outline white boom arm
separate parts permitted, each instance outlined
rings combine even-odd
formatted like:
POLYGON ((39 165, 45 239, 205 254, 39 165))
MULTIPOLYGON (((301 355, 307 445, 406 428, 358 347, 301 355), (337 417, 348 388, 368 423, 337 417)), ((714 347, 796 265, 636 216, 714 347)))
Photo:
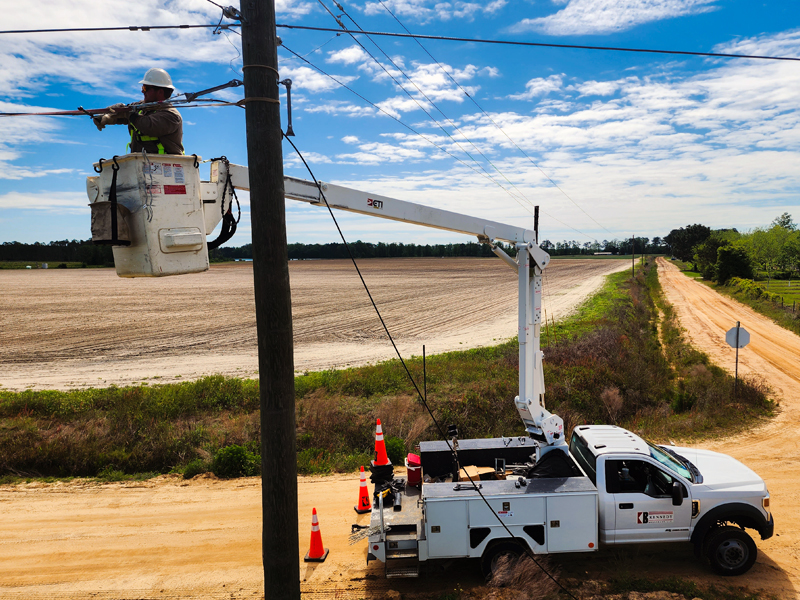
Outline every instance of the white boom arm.
MULTIPOLYGON (((545 391, 542 364, 543 353, 540 349, 542 273, 550 261, 550 256, 538 246, 534 231, 431 207, 364 192, 341 186, 319 182, 330 207, 351 212, 476 236, 480 241, 490 244, 494 253, 517 271, 519 280, 518 325, 519 351, 519 395, 515 399, 515 405, 529 433, 537 442, 537 458, 553 448, 566 449, 562 419, 546 410, 544 400, 545 391), (495 245, 495 239, 513 243, 517 250, 517 260, 512 259, 499 247, 495 245)), ((285 176, 284 183, 285 197, 317 205, 326 206, 318 187, 314 182, 285 176)), ((249 176, 247 167, 230 164, 231 182, 236 189, 249 190, 249 176)), ((224 163, 212 163, 211 181, 222 182, 226 177, 224 163)))
MULTIPOLYGON (((221 161, 211 162, 211 182, 200 181, 197 156, 148 156, 129 154, 94 166, 100 176, 87 178, 87 191, 92 209, 92 236, 95 243, 112 244, 117 274, 125 277, 164 276, 208 270, 207 238, 230 208, 232 199, 227 188, 249 189, 248 168, 221 161)), ((546 410, 544 402, 544 383, 540 345, 542 274, 551 257, 537 245, 536 234, 531 230, 330 184, 313 182, 288 177, 283 181, 286 198, 324 206, 321 187, 331 208, 477 236, 479 241, 490 244, 493 252, 517 272, 519 280, 519 393, 515 405, 530 435, 536 440, 537 457, 554 448, 566 449, 562 419, 546 410), (515 261, 494 243, 497 239, 515 244, 517 257, 515 261)))

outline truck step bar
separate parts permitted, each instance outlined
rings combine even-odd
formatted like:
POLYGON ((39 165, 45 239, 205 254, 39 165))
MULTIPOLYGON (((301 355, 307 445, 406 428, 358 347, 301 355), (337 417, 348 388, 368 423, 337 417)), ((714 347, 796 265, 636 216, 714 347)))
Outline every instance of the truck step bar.
POLYGON ((419 577, 420 571, 419 567, 420 563, 415 558, 391 559, 387 559, 385 566, 385 574, 387 578, 415 578, 419 577))

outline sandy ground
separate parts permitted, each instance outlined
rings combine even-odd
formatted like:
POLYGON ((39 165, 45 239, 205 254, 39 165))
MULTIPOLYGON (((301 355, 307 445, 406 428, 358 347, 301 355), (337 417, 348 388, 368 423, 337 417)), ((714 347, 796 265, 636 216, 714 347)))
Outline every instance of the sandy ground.
MULTIPOLYGON (((250 377, 258 373, 252 263, 213 265, 209 272, 165 278, 121 279, 110 269, 62 270, 0 270, 0 386, 6 389, 61 389, 194 379, 209 374, 250 377)), ((429 354, 496 343, 516 335, 517 275, 497 258, 487 259, 383 259, 359 261, 363 275, 403 355, 421 355, 423 344, 429 354)), ((326 261, 294 261, 290 263, 294 327, 295 369, 300 372, 359 365, 395 357, 351 262, 342 260, 326 261)), ((544 308, 548 318, 565 316, 600 284, 604 275, 630 266, 623 260, 553 260, 546 271, 544 308)))
MULTIPOLYGON (((262 598, 259 479, 220 481, 208 476, 187 481, 168 476, 146 482, 119 484, 27 484, 0 487, 0 598, 262 598)), ((667 263, 661 264, 664 288, 697 346, 711 353, 718 365, 732 365, 732 351, 718 341, 737 319, 749 330, 754 341, 740 355, 740 373, 750 369, 764 374, 783 397, 781 414, 774 422, 752 433, 706 445, 734 455, 767 479, 773 499, 777 535, 759 544, 758 564, 747 574, 734 580, 716 577, 695 559, 689 545, 649 545, 557 558, 557 566, 566 574, 588 578, 622 570, 649 577, 676 576, 719 585, 743 585, 788 599, 797 598, 800 588, 798 520, 798 432, 800 339, 684 277, 667 263)), ((458 585, 470 587, 481 584, 475 565, 463 560, 444 571, 427 572, 421 580, 385 580, 379 563, 365 568, 365 544, 349 545, 350 523, 365 523, 369 515, 359 516, 352 509, 358 494, 358 476, 342 475, 299 479, 298 527, 301 543, 299 561, 308 549, 311 507, 318 509, 324 545, 332 550, 327 562, 315 566, 300 562, 304 598, 334 599, 385 598, 388 591, 450 591, 458 585)))

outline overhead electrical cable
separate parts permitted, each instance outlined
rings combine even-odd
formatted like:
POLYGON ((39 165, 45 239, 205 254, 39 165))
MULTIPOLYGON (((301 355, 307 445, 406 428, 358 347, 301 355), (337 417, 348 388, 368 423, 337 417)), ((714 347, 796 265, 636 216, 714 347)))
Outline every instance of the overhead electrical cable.
POLYGON ((172 25, 129 26, 101 27, 70 28, 48 29, 6 30, 0 31, 0 35, 5 34, 49 33, 93 32, 108 31, 141 31, 145 32, 153 30, 190 29, 198 28, 227 29, 234 27, 240 27, 240 23, 232 23, 230 24, 194 24, 172 25))
MULTIPOLYGON (((487 177, 514 198, 514 194, 493 178, 483 165, 469 153, 425 107, 417 98, 406 89, 403 85, 354 35, 350 34, 352 38, 360 48, 370 56, 373 60, 392 80, 439 128, 453 143, 483 170, 487 177)), ((391 64, 411 82, 407 74, 373 41, 374 45, 381 51, 391 64)), ((433 106, 447 119, 446 115, 435 104, 417 85, 412 83, 428 102, 433 106)), ((345 29, 340 19, 324 4, 323 0, 317 0, 340 26, 345 29)), ((360 27, 341 5, 334 0, 334 4, 354 23, 356 27, 360 27)), ((523 204, 519 199, 515 198, 518 203, 523 204)))
MULTIPOLYGON (((448 71, 428 50, 419 39, 413 38, 420 47, 437 65, 446 75, 483 114, 531 163, 537 169, 566 197, 580 210, 596 224, 609 233, 613 235, 613 233, 595 219, 576 202, 523 150, 506 132, 483 108, 467 90, 463 88, 460 84, 448 71)), ((407 33, 411 33, 404 24, 386 4, 382 0, 378 0, 384 8, 407 33)))
MULTIPOLYGON (((498 174, 502 176, 511 187, 527 202, 532 206, 535 205, 525 195, 484 153, 476 144, 469 139, 452 119, 446 115, 442 109, 433 101, 399 65, 369 36, 366 37, 381 51, 386 58, 419 92, 450 124, 451 127, 463 137, 498 174)), ((356 27, 363 30, 337 0, 333 0, 334 4, 340 9, 347 18, 351 20, 356 27)), ((457 145, 472 159, 478 161, 467 152, 455 139, 450 136, 457 145)), ((430 114, 425 111, 438 126, 449 135, 450 135, 430 114)), ((410 94, 401 86, 408 96, 415 100, 411 94, 410 94)))
MULTIPOLYGON (((344 30, 343 33, 370 35, 403 38, 412 38, 445 41, 470 42, 484 44, 507 45, 530 47, 539 47, 569 49, 576 49, 641 53, 651 53, 671 55, 682 55, 706 57, 759 59, 766 60, 793 61, 800 62, 800 57, 787 57, 760 55, 750 55, 672 50, 597 46, 588 45, 560 44, 488 39, 466 38, 443 36, 370 31, 352 31, 344 30)), ((331 32, 340 30, 330 28, 282 24, 277 24, 275 27, 302 30, 331 32)))
MULTIPOLYGON (((793 61, 800 62, 800 57, 792 57, 685 51, 673 50, 564 44, 469 38, 415 34, 406 34, 390 32, 363 31, 284 24, 275 24, 278 28, 381 36, 403 38, 412 38, 445 41, 467 42, 483 44, 510 45, 515 46, 626 52, 722 58, 793 61)), ((0 30, 0 35, 10 34, 62 33, 102 31, 142 31, 199 28, 226 29, 242 26, 239 22, 228 24, 197 24, 101 27, 69 28, 0 30)))

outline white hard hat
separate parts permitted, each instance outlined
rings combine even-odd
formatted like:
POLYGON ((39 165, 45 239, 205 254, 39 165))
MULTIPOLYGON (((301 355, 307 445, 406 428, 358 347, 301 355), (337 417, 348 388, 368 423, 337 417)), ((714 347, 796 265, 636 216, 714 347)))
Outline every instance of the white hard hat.
POLYGON ((175 90, 170 75, 165 70, 158 68, 151 68, 146 73, 143 79, 138 83, 156 87, 160 87, 175 90))

